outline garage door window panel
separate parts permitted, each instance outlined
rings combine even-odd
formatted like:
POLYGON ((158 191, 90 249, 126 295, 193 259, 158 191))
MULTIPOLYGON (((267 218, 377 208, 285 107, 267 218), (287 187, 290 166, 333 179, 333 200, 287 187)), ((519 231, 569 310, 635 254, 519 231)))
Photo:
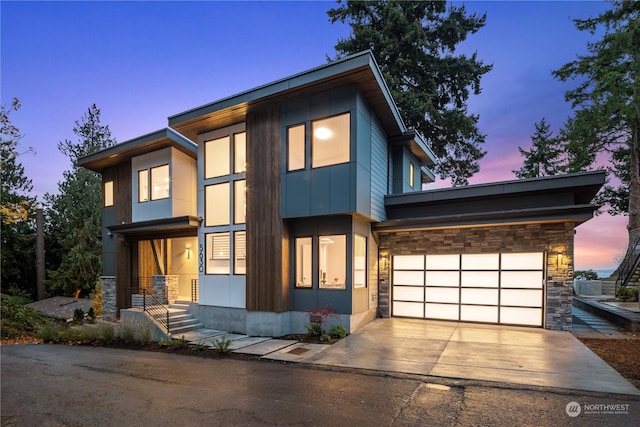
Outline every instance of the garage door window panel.
POLYGON ((426 297, 425 301, 429 302, 442 303, 450 303, 459 304, 459 297, 460 293, 458 288, 449 288, 427 287, 426 290, 426 297))
POLYGON ((501 298, 500 305, 509 306, 540 307, 542 304, 542 296, 543 298, 542 290, 531 290, 509 289, 504 289, 500 291, 501 298))
POLYGON ((499 307, 466 305, 462 305, 460 312, 460 320, 465 321, 483 322, 492 323, 498 323, 498 308, 499 307))
POLYGON ((498 271, 462 271, 461 276, 461 287, 486 287, 497 288, 499 284, 499 275, 498 271))
POLYGON ((500 315, 501 323, 532 326, 540 326, 542 319, 542 308, 502 307, 500 309, 500 315))
POLYGON ((460 273, 457 271, 426 271, 426 284, 429 286, 458 287, 460 282, 460 273))
POLYGON ((426 255, 426 270, 453 270, 458 271, 460 267, 460 255, 457 254, 453 255, 426 255))
POLYGON ((461 291, 461 302, 464 304, 493 305, 497 305, 499 303, 498 298, 498 289, 481 289, 463 288, 461 291))
POLYGON ((499 270, 499 254, 463 254, 461 258, 462 258, 462 270, 499 270))
POLYGON ((423 271, 425 265, 424 261, 425 257, 421 255, 417 256, 411 255, 404 255, 398 256, 398 255, 393 257, 394 269, 397 270, 419 270, 423 271))
POLYGON ((394 315, 398 316, 413 317, 424 317, 424 303, 420 302, 410 302, 394 301, 393 305, 393 309, 394 315))
POLYGON ((400 286, 395 289, 395 300, 406 301, 423 302, 425 298, 425 291, 424 287, 400 286))
POLYGON ((424 271, 393 271, 393 278, 394 284, 403 285, 424 286, 424 271))
POLYGON ((543 271, 503 271, 501 274, 501 288, 525 288, 538 289, 542 288, 543 278, 543 271))
POLYGON ((459 320, 459 306, 456 304, 447 304, 429 303, 425 303, 425 309, 426 317, 435 319, 452 320, 459 320))
POLYGON ((501 270, 539 270, 543 264, 543 253, 508 253, 502 254, 501 261, 501 270))

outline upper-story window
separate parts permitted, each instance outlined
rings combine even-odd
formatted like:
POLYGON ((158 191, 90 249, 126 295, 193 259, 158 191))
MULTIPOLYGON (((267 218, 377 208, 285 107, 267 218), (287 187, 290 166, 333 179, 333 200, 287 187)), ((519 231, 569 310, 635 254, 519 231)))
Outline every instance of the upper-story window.
POLYGON ((350 160, 350 114, 346 113, 341 115, 319 120, 312 121, 312 148, 311 152, 313 168, 349 162, 350 160))
POLYGON ((311 138, 306 137, 306 124, 293 125, 287 129, 287 170, 292 171, 305 169, 309 163, 312 168, 316 168, 350 162, 350 113, 346 113, 337 116, 311 121, 311 138), (309 138, 311 145, 310 153, 312 158, 308 162, 306 158, 306 142, 309 138))
POLYGON ((234 134, 234 173, 246 173, 246 132, 242 132, 234 134))
POLYGON ((138 201, 142 203, 150 200, 157 200, 169 198, 170 187, 169 164, 155 167, 148 169, 143 169, 138 171, 138 201))
POLYGON ((114 200, 113 181, 105 181, 104 184, 104 207, 109 207, 114 205, 114 200))
POLYGON ((305 124, 289 127, 287 131, 288 143, 288 171, 300 170, 305 168, 305 124))

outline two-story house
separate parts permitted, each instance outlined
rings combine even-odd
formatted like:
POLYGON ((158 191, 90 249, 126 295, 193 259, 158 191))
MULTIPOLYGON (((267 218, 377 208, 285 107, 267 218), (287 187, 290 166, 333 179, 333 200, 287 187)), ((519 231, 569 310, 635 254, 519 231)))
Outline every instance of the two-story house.
POLYGON ((169 117, 167 128, 117 145, 81 159, 80 166, 102 173, 104 188, 103 232, 104 270, 102 279, 104 311, 113 315, 132 304, 132 296, 152 286, 166 300, 189 300, 191 311, 208 327, 255 335, 275 336, 304 331, 312 309, 331 307, 351 332, 378 316, 401 316, 535 326, 556 329, 570 328, 571 286, 574 227, 590 218, 596 207, 589 203, 605 180, 602 172, 425 191, 422 185, 432 181, 435 158, 426 140, 405 125, 371 53, 365 52, 169 117))

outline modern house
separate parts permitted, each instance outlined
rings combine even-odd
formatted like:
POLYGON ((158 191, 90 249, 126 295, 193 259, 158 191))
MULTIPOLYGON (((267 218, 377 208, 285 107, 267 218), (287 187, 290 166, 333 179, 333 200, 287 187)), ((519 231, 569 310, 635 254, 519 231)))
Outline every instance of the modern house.
POLYGON ((275 336, 304 331, 312 310, 330 306, 339 316, 338 320, 352 332, 377 317, 399 316, 568 329, 571 325, 571 288, 574 227, 591 218, 596 207, 590 201, 604 183, 603 171, 426 191, 422 185, 433 181, 434 156, 427 141, 405 125, 370 51, 362 53, 169 117, 168 127, 84 157, 79 165, 102 174, 104 191, 103 229, 104 267, 102 279, 104 312, 117 317, 119 310, 133 306, 132 297, 147 288, 164 301, 188 300, 189 310, 207 327, 254 335, 275 336))

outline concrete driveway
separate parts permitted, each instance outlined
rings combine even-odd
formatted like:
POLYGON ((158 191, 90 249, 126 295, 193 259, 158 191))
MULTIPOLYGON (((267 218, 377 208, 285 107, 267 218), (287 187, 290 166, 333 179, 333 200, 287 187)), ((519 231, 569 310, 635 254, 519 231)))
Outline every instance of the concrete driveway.
POLYGON ((455 378, 484 380, 568 389, 640 395, 639 391, 610 366, 597 356, 569 332, 553 331, 531 328, 394 318, 378 319, 351 335, 321 352, 304 360, 305 363, 455 378))

